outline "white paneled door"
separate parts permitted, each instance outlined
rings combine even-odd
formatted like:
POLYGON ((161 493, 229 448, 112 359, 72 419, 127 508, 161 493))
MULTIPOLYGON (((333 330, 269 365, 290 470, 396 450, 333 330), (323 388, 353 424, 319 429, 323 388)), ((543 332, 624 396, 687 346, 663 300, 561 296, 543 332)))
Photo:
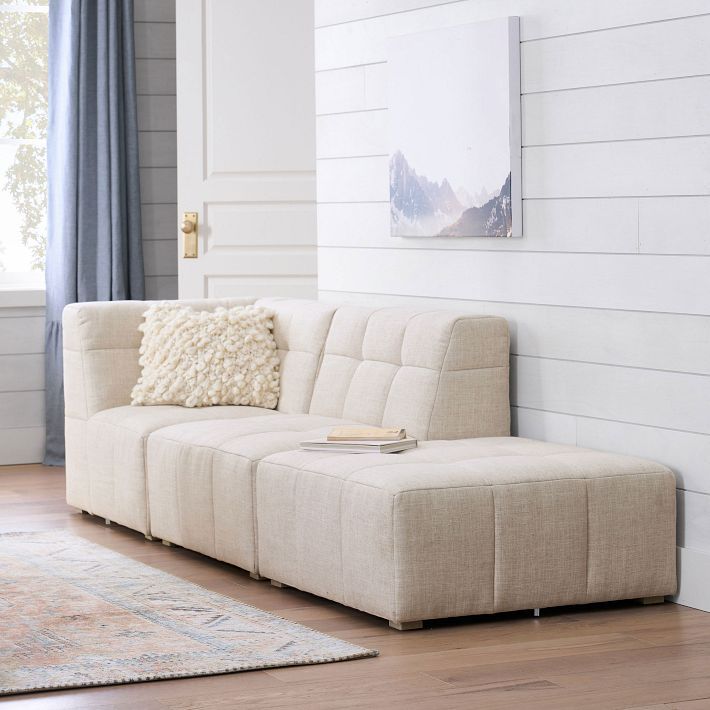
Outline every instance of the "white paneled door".
POLYGON ((315 126, 313 31, 313 0, 180 0, 177 4, 177 86, 178 204, 179 294, 181 298, 278 295, 312 297, 316 295, 315 126), (195 232, 183 234, 183 213, 197 213, 196 258, 185 258, 195 232))

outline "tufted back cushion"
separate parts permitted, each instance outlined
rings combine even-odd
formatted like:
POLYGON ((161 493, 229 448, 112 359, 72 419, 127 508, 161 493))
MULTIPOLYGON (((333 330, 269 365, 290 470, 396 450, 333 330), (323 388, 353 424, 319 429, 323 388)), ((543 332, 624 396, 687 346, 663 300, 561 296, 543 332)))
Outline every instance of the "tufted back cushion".
POLYGON ((400 308, 373 309, 355 306, 341 306, 333 314, 309 410, 313 414, 343 418, 381 426, 405 426, 409 434, 421 439, 448 439, 483 436, 507 436, 510 428, 508 385, 509 375, 509 338, 506 320, 494 317, 478 317, 443 311, 423 311, 400 308))
POLYGON ((275 313, 274 322, 274 334, 280 360, 280 393, 277 410, 289 414, 307 414, 312 396, 316 375, 332 318, 336 308, 317 301, 282 298, 263 298, 256 301, 256 305, 271 309, 275 313))

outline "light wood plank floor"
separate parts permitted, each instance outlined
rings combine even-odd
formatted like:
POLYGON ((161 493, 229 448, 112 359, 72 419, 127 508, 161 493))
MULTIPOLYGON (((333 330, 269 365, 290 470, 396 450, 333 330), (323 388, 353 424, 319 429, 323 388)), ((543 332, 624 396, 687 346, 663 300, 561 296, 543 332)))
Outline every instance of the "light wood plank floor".
POLYGON ((64 528, 111 549, 224 594, 358 644, 379 649, 380 657, 341 663, 100 688, 51 692, 0 700, 5 707, 170 710, 248 708, 277 708, 327 710, 334 708, 440 709, 479 708, 522 708, 526 710, 578 710, 615 708, 699 710, 710 707, 710 614, 669 603, 648 608, 629 602, 544 611, 540 619, 521 613, 431 623, 422 631, 400 632, 390 630, 384 621, 295 590, 273 588, 269 583, 252 581, 245 572, 185 550, 148 542, 139 534, 118 526, 106 527, 101 519, 81 515, 65 504, 63 470, 32 466, 0 467, 0 532, 64 528))

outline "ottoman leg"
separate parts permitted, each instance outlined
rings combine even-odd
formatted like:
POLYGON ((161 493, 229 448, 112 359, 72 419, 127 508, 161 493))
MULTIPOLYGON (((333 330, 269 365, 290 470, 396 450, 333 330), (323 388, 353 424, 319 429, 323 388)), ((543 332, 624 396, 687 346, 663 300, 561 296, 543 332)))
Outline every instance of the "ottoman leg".
POLYGON ((399 631, 405 631, 423 629, 423 621, 398 622, 389 620, 389 625, 390 627, 399 631))
POLYGON ((662 596, 653 596, 649 597, 645 597, 640 599, 641 603, 644 605, 648 605, 659 604, 664 603, 666 597, 662 596))

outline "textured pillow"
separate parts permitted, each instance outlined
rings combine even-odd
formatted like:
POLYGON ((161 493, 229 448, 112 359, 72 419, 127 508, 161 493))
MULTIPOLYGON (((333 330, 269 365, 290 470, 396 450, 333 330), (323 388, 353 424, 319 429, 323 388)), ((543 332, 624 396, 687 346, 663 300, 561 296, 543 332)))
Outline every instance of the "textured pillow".
POLYGON ((211 311, 200 311, 176 303, 163 302, 152 305, 144 314, 145 321, 138 327, 143 333, 139 362, 142 367, 142 373, 132 392, 132 405, 176 404, 191 407, 218 405, 249 405, 272 409, 276 407, 279 394, 279 364, 273 332, 272 312, 256 306, 221 308, 211 311))

